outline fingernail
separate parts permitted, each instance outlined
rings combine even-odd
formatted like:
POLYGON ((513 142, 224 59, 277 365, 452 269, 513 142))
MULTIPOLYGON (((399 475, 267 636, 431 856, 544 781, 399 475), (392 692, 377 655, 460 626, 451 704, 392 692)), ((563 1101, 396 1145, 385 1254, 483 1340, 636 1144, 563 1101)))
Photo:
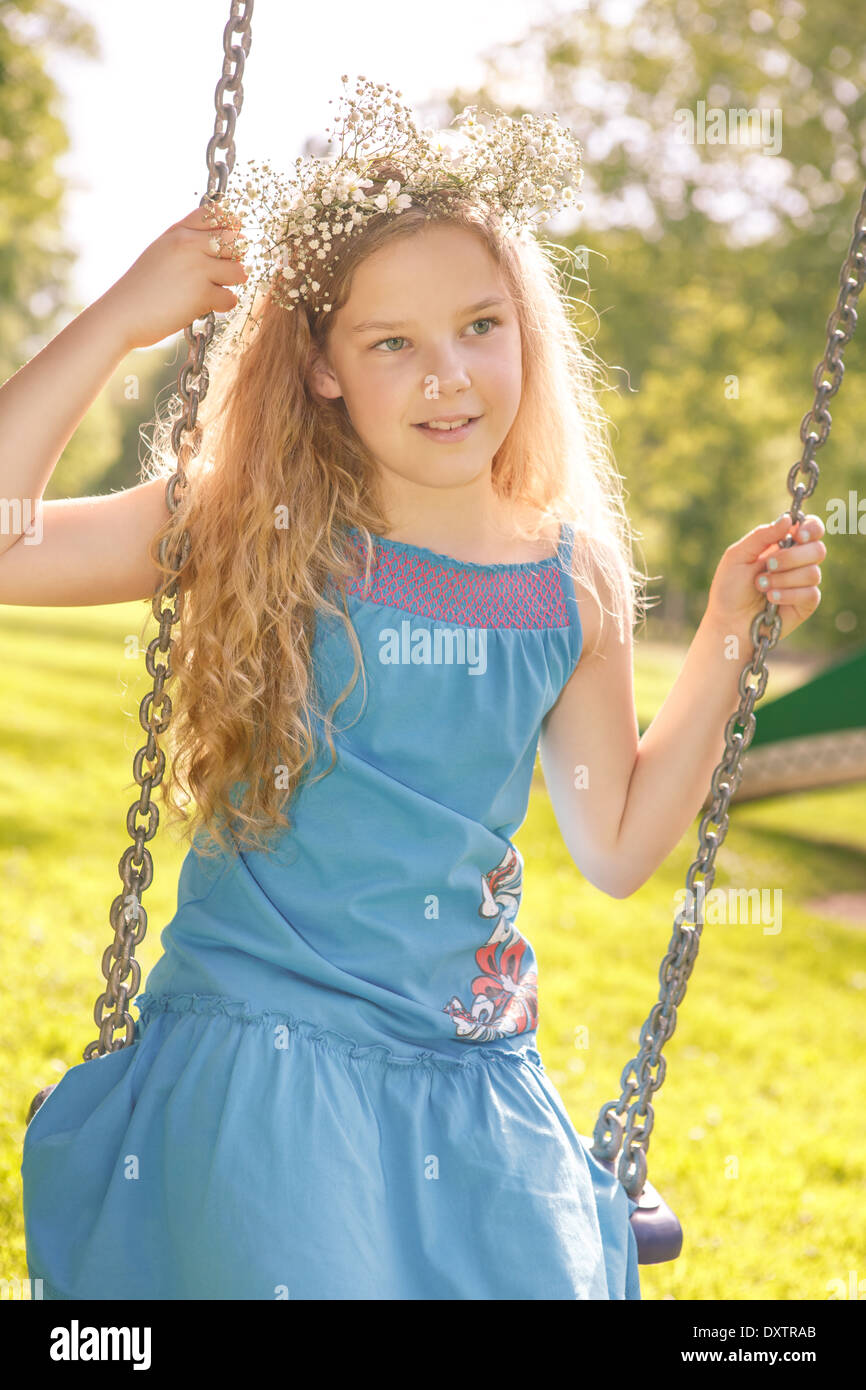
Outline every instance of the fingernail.
POLYGON ((770 557, 767 562, 767 568, 770 570, 774 570, 778 568, 778 559, 775 557, 770 557))
POLYGON ((780 597, 780 591, 776 590, 770 591, 770 596, 773 601, 777 601, 780 597))
POLYGON ((806 529, 800 532, 800 541, 808 541, 810 538, 810 533, 808 529, 806 529))
POLYGON ((758 581, 759 585, 763 588, 766 588, 769 580, 767 575, 761 575, 758 581))

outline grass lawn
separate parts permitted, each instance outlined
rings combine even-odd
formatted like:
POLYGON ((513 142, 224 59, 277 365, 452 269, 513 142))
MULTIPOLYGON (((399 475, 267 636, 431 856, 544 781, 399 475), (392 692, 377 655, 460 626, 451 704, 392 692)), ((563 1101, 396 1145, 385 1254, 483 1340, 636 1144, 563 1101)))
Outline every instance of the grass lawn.
MULTIPOLYGON (((718 855, 715 887, 783 889, 782 930, 767 933, 758 921, 708 923, 675 1033, 664 1049, 669 1075, 654 1099, 655 1125, 648 1152, 650 1178, 678 1214, 685 1232, 683 1255, 674 1264, 641 1267, 643 1298, 780 1300, 834 1297, 834 1281, 866 1280, 866 1147, 862 1124, 862 1059, 866 1045, 866 915, 828 916, 818 899, 866 892, 866 822, 863 784, 734 806, 728 836, 718 855)), ((97 1033, 91 1010, 103 984, 99 961, 112 936, 108 913, 120 886, 117 863, 128 844, 125 816, 137 794, 131 760, 145 738, 136 710, 150 683, 137 644, 149 606, 127 604, 87 609, 0 608, 0 688, 4 710, 0 740, 0 969, 2 973, 0 1116, 0 1276, 26 1278, 19 1170, 26 1112, 34 1092, 60 1077, 97 1033)), ((697 848, 697 823, 649 883, 626 901, 608 898, 583 880, 564 849, 543 784, 536 776, 526 821, 516 839, 527 866, 520 924, 540 960, 538 1047, 580 1134, 591 1135, 600 1105, 619 1095, 621 1070, 636 1053, 640 1027, 658 996, 658 967, 670 940, 678 893, 697 848)), ((159 932, 174 913, 183 846, 161 827, 154 841, 155 879, 143 898, 151 925, 138 954, 144 981, 161 952, 159 932)), ((636 651, 636 700, 641 727, 650 721, 677 675, 685 648, 642 641, 636 651)), ((798 682, 801 672, 771 652, 767 699, 798 682)))

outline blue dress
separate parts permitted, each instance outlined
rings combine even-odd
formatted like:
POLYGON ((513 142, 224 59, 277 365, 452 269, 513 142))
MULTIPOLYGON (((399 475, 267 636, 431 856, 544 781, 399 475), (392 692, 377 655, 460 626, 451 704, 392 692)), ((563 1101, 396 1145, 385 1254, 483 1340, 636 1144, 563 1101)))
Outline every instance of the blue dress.
MULTIPOLYGON (((556 555, 542 561, 487 565, 462 562, 424 548, 374 537, 377 562, 367 589, 361 574, 348 583, 346 603, 363 652, 365 672, 335 716, 338 763, 324 778, 304 782, 288 810, 295 823, 269 850, 205 860, 192 846, 181 867, 176 913, 162 932, 163 951, 137 1000, 136 1037, 130 1046, 69 1069, 27 1127, 21 1167, 28 1270, 52 1299, 640 1299, 636 1241, 628 1219, 636 1204, 576 1131, 536 1049, 539 998, 534 950, 517 925, 524 864, 511 839, 525 819, 541 724, 580 659, 583 632, 567 561, 574 530, 564 526, 556 555)), ((312 659, 325 710, 353 673, 353 653, 340 621, 319 619, 312 659)), ((316 772, 331 760, 323 745, 316 772)))

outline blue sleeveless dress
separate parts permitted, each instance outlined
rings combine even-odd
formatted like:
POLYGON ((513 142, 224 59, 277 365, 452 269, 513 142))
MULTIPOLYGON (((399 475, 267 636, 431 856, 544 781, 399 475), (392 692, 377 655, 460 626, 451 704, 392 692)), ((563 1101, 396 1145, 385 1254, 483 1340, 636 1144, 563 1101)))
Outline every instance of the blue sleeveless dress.
MULTIPOLYGON (((525 818, 541 723, 579 661, 583 635, 568 563, 574 530, 564 526, 556 555, 538 562, 478 565, 377 536, 371 581, 351 579, 345 600, 364 655, 364 672, 335 716, 338 763, 324 778, 304 782, 288 810, 294 824, 270 851, 204 859, 192 846, 181 867, 176 913, 162 932, 163 953, 148 977, 131 1046, 68 1069, 26 1130, 21 1170, 28 1270, 51 1299, 640 1299, 636 1241, 628 1219, 636 1204, 576 1131, 536 1049, 539 999, 534 949, 517 925, 524 864, 511 839, 525 818)), ((319 619, 312 656, 324 710, 352 676, 353 653, 340 621, 319 619)), ((315 771, 331 761, 323 746, 315 771)))

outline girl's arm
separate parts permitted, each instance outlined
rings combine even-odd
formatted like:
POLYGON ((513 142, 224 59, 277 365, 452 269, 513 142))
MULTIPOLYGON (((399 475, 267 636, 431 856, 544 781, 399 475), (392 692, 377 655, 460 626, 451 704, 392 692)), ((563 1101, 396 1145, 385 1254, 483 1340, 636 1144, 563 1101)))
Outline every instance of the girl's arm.
POLYGON ((724 726, 741 701, 738 688, 739 674, 753 648, 747 631, 733 632, 717 625, 710 614, 705 612, 677 678, 661 709, 641 737, 612 854, 620 888, 619 896, 628 896, 644 884, 678 844, 704 803, 714 770, 725 752, 724 726))
POLYGON ((117 307, 114 287, 82 312, 0 388, 0 495, 5 505, 0 521, 0 555, 13 545, 32 520, 36 502, 41 500, 62 452, 82 418, 130 348, 127 323, 117 307))
MULTIPOLYGON (((35 546, 23 534, 31 527, 57 462, 89 407, 131 348, 150 346, 207 313, 234 309, 238 299, 227 286, 246 279, 246 271, 236 258, 215 256, 203 208, 197 208, 154 241, 108 291, 81 313, 0 388, 0 559, 18 543, 17 571, 32 559, 42 540, 36 523, 35 546)), ((114 525, 109 498, 101 509, 65 509, 60 521, 60 503, 48 503, 58 513, 49 535, 61 535, 69 543, 76 523, 98 517, 114 525)), ((88 546, 67 543, 55 562, 46 555, 40 557, 40 594, 59 589, 50 577, 56 570, 60 582, 61 558, 74 563, 76 554, 88 561, 88 546)), ((55 602, 26 596, 26 570, 23 587, 18 574, 9 581, 17 595, 5 602, 55 602)), ((235 230, 221 231, 220 241, 231 248, 235 230)), ((125 515, 139 500, 121 505, 125 515)), ((148 504, 155 517, 159 507, 148 504)))
POLYGON ((621 643, 612 617, 611 594, 598 567, 594 578, 606 612, 603 638, 597 652, 590 654, 597 641, 601 615, 596 601, 576 583, 583 636, 582 653, 575 669, 541 726, 540 755, 545 781, 563 840, 577 868, 594 886, 613 897, 625 897, 630 892, 615 848, 640 741, 633 691, 633 640, 628 627, 621 643))
POLYGON ((627 897, 645 883, 678 843, 702 807, 715 768, 724 754, 726 722, 739 706, 739 674, 752 653, 751 622, 765 602, 757 582, 772 554, 778 565, 769 571, 770 586, 779 585, 783 637, 819 606, 820 561, 826 553, 821 519, 811 515, 793 547, 780 552, 775 543, 791 522, 758 528, 726 551, 713 582, 710 601, 673 688, 649 728, 639 739, 634 704, 631 636, 621 644, 612 620, 606 619, 606 636, 597 655, 581 660, 542 727, 541 754, 545 778, 563 838, 577 866, 597 887, 617 898, 627 897))
POLYGON ((149 599, 163 576, 149 556, 149 544, 169 516, 165 495, 167 479, 160 477, 130 489, 102 496, 47 501, 43 503, 33 544, 30 536, 20 537, 0 558, 0 605, 61 606, 91 606, 149 599))

